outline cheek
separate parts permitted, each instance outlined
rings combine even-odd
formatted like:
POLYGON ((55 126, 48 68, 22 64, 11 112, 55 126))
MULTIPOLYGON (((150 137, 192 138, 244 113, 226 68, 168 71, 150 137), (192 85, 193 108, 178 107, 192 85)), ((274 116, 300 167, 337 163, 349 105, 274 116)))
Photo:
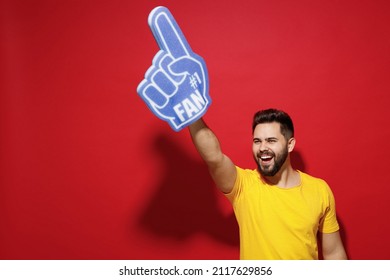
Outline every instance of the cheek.
POLYGON ((259 149, 257 145, 252 145, 252 152, 253 154, 257 154, 258 150, 259 149))

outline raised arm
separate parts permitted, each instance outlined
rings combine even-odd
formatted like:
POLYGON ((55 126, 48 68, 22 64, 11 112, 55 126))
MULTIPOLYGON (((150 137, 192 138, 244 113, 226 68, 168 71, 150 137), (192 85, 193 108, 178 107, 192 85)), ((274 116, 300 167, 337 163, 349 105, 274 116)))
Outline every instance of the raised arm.
POLYGON ((153 9, 149 16, 148 21, 151 29, 160 49, 153 59, 153 64, 146 72, 144 78, 137 88, 137 92, 156 116, 169 123, 173 130, 178 131, 188 126, 194 143, 200 154, 208 166, 212 177, 217 185, 223 192, 228 193, 232 190, 236 177, 236 168, 229 158, 222 153, 218 140, 214 134, 205 124, 201 118, 207 110, 211 102, 208 90, 208 79, 207 68, 203 58, 193 52, 177 23, 168 9, 161 6, 153 9))
POLYGON ((237 173, 236 168, 233 162, 222 152, 219 141, 215 134, 212 131, 205 123, 203 119, 199 119, 199 120, 189 126, 189 130, 194 144, 200 155, 207 165, 210 173, 215 183, 220 190, 224 193, 229 193, 232 189, 234 185, 236 178, 237 173))

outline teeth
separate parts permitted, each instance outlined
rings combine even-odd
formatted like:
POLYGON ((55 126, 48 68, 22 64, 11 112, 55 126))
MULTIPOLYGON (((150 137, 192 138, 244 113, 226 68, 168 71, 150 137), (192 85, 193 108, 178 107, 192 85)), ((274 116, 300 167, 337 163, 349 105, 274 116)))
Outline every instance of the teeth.
POLYGON ((261 156, 261 159, 266 160, 266 159, 270 159, 273 157, 269 156, 261 156))

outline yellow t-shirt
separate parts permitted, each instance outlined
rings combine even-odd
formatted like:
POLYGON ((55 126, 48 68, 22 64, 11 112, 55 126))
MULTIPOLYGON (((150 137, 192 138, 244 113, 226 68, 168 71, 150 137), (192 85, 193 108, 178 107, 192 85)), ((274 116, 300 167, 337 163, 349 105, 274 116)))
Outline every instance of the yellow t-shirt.
POLYGON ((330 233, 338 231, 339 227, 336 216, 334 197, 326 182, 299 171, 301 179, 301 185, 286 189, 275 186, 269 185, 263 180, 257 170, 242 169, 237 166, 237 178, 232 191, 225 195, 232 203, 239 226, 240 232, 240 259, 318 259, 317 232, 330 233))

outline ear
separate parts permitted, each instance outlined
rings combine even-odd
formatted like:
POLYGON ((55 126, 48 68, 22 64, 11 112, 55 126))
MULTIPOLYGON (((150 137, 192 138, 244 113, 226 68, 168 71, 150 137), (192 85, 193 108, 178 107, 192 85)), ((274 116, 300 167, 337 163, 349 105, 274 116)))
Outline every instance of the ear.
POLYGON ((288 142, 288 152, 292 152, 295 146, 296 142, 295 137, 294 139, 293 137, 289 139, 288 142))

